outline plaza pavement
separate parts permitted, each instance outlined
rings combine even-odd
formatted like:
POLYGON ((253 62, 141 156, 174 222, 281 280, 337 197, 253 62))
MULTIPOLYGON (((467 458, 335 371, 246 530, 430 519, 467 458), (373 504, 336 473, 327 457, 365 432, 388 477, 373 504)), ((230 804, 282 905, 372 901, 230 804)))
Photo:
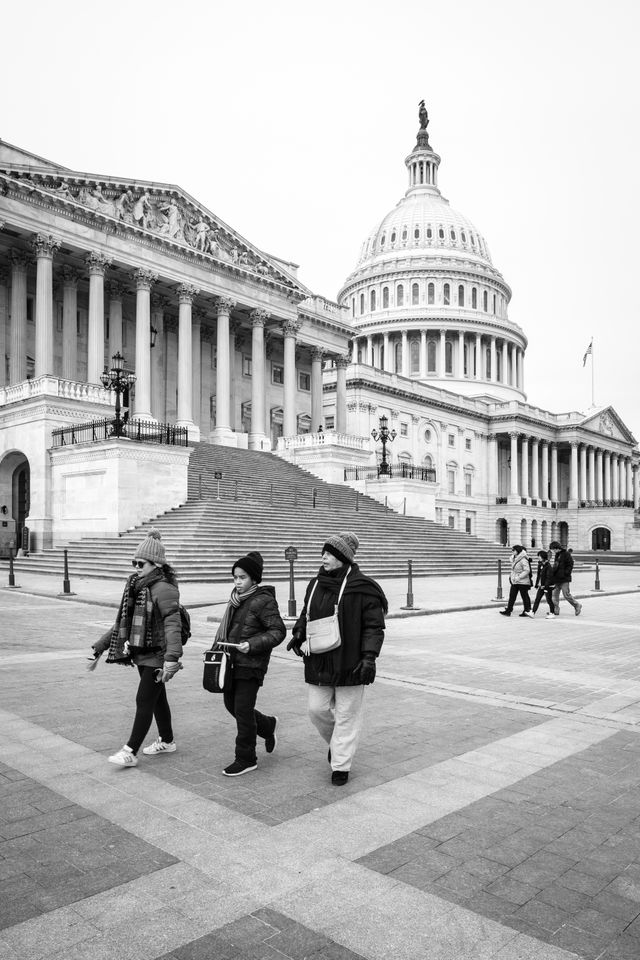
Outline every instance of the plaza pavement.
MULTIPOLYGON (((117 583, 73 579, 77 598, 59 599, 49 577, 20 577, 21 590, 0 590, 0 722, 0 960, 304 960, 405 960, 590 960, 639 960, 640 938, 640 570, 603 567, 600 593, 592 593, 593 571, 577 572, 574 593, 585 598, 579 619, 563 603, 558 621, 498 617, 494 578, 431 578, 414 583, 414 602, 432 616, 390 617, 376 682, 368 691, 364 732, 348 785, 333 788, 324 745, 308 722, 300 662, 281 646, 276 651, 258 704, 281 718, 276 752, 259 754, 258 771, 234 780, 220 774, 233 755, 234 725, 220 701, 201 689, 201 660, 229 586, 187 585, 182 596, 192 607, 193 636, 184 651, 185 668, 169 686, 178 750, 122 771, 105 760, 128 736, 136 687, 134 671, 100 664, 92 674, 84 669, 89 645, 112 621, 120 587, 117 583)), ((406 603, 406 581, 383 582, 395 614, 406 603)), ((280 604, 285 610, 289 585, 278 585, 280 604)))

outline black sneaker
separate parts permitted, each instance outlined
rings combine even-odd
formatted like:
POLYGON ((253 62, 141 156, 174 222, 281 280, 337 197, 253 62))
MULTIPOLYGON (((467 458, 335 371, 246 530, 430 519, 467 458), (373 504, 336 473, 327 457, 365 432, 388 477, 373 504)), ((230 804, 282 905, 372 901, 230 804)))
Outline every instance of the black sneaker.
POLYGON ((507 616, 507 617, 511 615, 511 614, 509 611, 505 610, 501 610, 499 611, 500 615, 507 616))
POLYGON ((330 747, 328 751, 327 758, 328 762, 331 763, 331 751, 330 747))
POLYGON ((277 745, 277 739, 276 730, 279 721, 278 717, 274 717, 274 723, 273 730, 271 735, 265 738, 265 749, 268 754, 273 752, 277 745))
POLYGON ((223 770, 223 774, 230 777, 239 776, 257 769, 257 763, 248 763, 236 760, 223 770))
POLYGON ((340 786, 346 784, 349 778, 349 773, 350 772, 346 771, 337 770, 332 772, 332 776, 331 780, 332 784, 340 786))

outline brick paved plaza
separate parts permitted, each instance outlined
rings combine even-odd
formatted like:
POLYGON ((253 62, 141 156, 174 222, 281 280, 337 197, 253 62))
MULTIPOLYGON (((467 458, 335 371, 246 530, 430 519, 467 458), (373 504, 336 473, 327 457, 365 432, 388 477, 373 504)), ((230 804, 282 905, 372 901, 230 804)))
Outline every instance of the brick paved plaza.
MULTIPOLYGON (((100 605, 6 590, 0 591, 2 685, 0 767, 0 960, 156 960, 344 960, 361 957, 370 960, 570 960, 639 960, 640 943, 640 593, 588 597, 578 619, 565 606, 558 621, 501 618, 494 608, 390 620, 377 680, 369 692, 364 734, 348 786, 332 787, 324 745, 307 719, 300 663, 282 647, 276 651, 259 703, 282 720, 277 751, 260 753, 257 772, 229 781, 220 771, 233 757, 234 724, 219 699, 201 689, 201 657, 215 627, 208 619, 219 607, 193 607, 193 638, 185 650, 185 668, 169 687, 178 752, 141 761, 135 770, 121 770, 105 760, 129 735, 136 682, 134 671, 100 664, 93 674, 84 669, 89 644, 112 622, 120 585, 95 588, 100 605)), ((457 598, 481 597, 478 579, 468 587, 458 584, 457 598)), ((630 590, 640 579, 636 570, 617 584, 630 590)), ((400 585, 390 592, 394 613, 402 602, 400 585)))

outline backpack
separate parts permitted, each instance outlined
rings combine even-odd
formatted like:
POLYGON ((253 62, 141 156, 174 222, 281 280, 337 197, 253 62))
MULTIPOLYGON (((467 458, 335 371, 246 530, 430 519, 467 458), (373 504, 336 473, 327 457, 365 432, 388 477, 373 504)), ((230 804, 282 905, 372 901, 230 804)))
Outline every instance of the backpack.
POLYGON ((179 609, 181 624, 181 640, 184 647, 191 635, 191 621, 189 613, 185 607, 181 604, 179 604, 179 609))

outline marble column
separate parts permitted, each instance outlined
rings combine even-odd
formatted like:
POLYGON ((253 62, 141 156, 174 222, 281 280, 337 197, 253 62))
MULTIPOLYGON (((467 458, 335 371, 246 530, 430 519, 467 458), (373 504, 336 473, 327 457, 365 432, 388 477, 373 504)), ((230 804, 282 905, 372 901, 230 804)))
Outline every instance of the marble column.
POLYGON ((474 378, 477 380, 481 379, 482 375, 482 367, 481 344, 481 334, 475 334, 475 369, 474 378))
POLYGON ((384 371, 389 372, 391 371, 390 356, 390 340, 389 333, 385 332, 383 335, 383 367, 384 371))
POLYGON ((504 384, 508 384, 508 346, 507 342, 503 340, 502 347, 502 359, 501 382, 504 384))
MULTIPOLYGON (((252 328, 252 372, 251 395, 251 431, 249 435, 249 448, 260 450, 269 448, 265 427, 265 356, 264 327, 269 315, 265 310, 256 309, 251 312, 250 317, 252 328)), ((312 351, 312 408, 317 401, 317 395, 319 391, 320 410, 312 409, 312 432, 322 423, 322 351, 312 351)))
POLYGON ((541 448, 541 499, 546 502, 550 500, 549 479, 549 441, 543 440, 541 448))
MULTIPOLYGON (((192 347, 192 310, 194 297, 199 293, 199 289, 191 284, 183 283, 177 287, 179 307, 178 322, 178 364, 177 387, 177 414, 176 425, 187 428, 190 435, 196 431, 192 407, 192 378, 193 374, 192 347)), ((226 314, 227 324, 225 341, 227 353, 225 367, 228 376, 228 311, 226 314)), ((218 352, 218 382, 220 379, 220 356, 218 352)), ((217 413, 221 412, 218 406, 217 413)))
MULTIPOLYGON (((318 348, 314 348, 311 352, 311 432, 317 432, 320 427, 324 428, 323 395, 322 369, 323 365, 324 351, 318 348)), ((385 345, 384 357, 385 369, 387 360, 387 350, 385 345)))
POLYGON ((177 385, 179 365, 178 356, 178 321, 176 317, 165 315, 164 323, 166 343, 165 350, 165 405, 167 422, 177 422, 178 411, 177 398, 177 385))
MULTIPOLYGON (((87 379, 87 383, 100 383, 100 376, 104 369, 104 278, 106 269, 110 266, 112 260, 97 252, 91 252, 85 259, 89 272, 89 305, 88 328, 87 379)), ((138 383, 136 383, 136 397, 138 394, 138 383)))
POLYGON ((0 268, 0 387, 6 386, 7 382, 6 357, 8 356, 9 340, 9 283, 8 274, 4 269, 0 268))
MULTIPOLYGON (((421 379, 425 379, 427 376, 427 332, 423 328, 420 332, 420 373, 421 379)), ((389 337, 385 333, 385 337, 389 337)), ((385 350, 385 357, 386 355, 386 348, 385 350)))
MULTIPOLYGON (((53 318, 53 254, 61 246, 60 241, 49 235, 37 234, 32 242, 36 257, 35 345, 35 378, 54 374, 53 343, 54 339, 53 318)), ((98 372, 102 372, 103 364, 98 372)))
POLYGON ((510 476, 510 496, 515 497, 519 497, 518 466, 518 433, 510 432, 511 453, 510 476))
POLYGON ((296 320, 284 321, 283 327, 284 337, 284 388, 283 437, 290 437, 297 435, 296 408, 296 395, 297 391, 296 376, 296 337, 301 324, 296 320))
POLYGON ((136 284, 136 317, 135 368, 136 380, 134 398, 135 419, 153 420, 151 410, 151 375, 150 332, 151 320, 150 299, 152 286, 157 280, 157 275, 147 269, 139 269, 134 271, 133 278, 136 284))
POLYGON ((123 354, 123 298, 126 291, 124 285, 118 281, 110 280, 108 284, 109 294, 109 343, 108 347, 109 361, 117 353, 123 354))
POLYGON ((517 353, 517 371, 518 387, 520 391, 524 392, 524 351, 518 348, 517 353))
POLYGON ((595 449, 590 445, 588 452, 588 485, 587 494, 589 501, 593 502, 596 498, 595 491, 595 449))
POLYGON ((65 265, 62 270, 63 278, 63 320, 62 343, 62 378, 75 382, 78 378, 77 359, 77 291, 79 276, 78 272, 69 265, 65 265))
POLYGON ((458 336, 458 379, 464 379, 464 345, 465 339, 463 331, 459 331, 458 336))
POLYGON ((531 497, 536 500, 540 498, 539 489, 539 441, 536 437, 532 439, 531 462, 531 497))
POLYGON ((349 355, 341 355, 336 358, 336 431, 341 434, 345 434, 347 429, 346 388, 346 371, 349 364, 349 355))
POLYGON ((629 501, 633 501, 633 489, 632 466, 631 458, 626 458, 625 463, 625 468, 626 474, 625 481, 625 499, 629 501))
POLYGON ((586 475, 587 467, 587 453, 585 444, 580 444, 579 459, 580 457, 579 480, 579 495, 580 501, 586 501, 587 497, 587 479, 586 475))
POLYGON ((619 499, 622 501, 626 499, 626 477, 625 458, 621 455, 618 459, 619 481, 619 499))
POLYGON ((151 300, 151 325, 156 331, 155 345, 151 351, 151 409, 153 417, 162 422, 167 421, 166 408, 166 342, 164 318, 164 312, 169 303, 168 299, 164 296, 152 295, 151 300))
POLYGON ((401 334, 402 340, 402 374, 405 378, 409 376, 409 369, 408 332, 404 329, 401 334))
POLYGON ((498 449, 497 436, 494 434, 488 434, 487 441, 487 468, 488 488, 487 492, 491 502, 500 495, 498 484, 498 449))
POLYGON ((496 339, 493 335, 490 339, 490 364, 491 368, 490 372, 490 376, 487 377, 490 381, 497 382, 497 362, 496 339))
POLYGON ((633 483, 634 495, 633 493, 634 501, 634 510, 640 510, 640 465, 636 464, 634 467, 634 476, 633 483))
POLYGON ((577 502, 579 493, 578 480, 578 446, 577 442, 573 441, 570 444, 571 455, 570 466, 570 497, 571 501, 577 502))
POLYGON ((200 412, 199 420, 200 426, 200 434, 208 437, 212 428, 211 413, 211 397, 213 393, 213 352, 214 332, 213 327, 203 324, 201 328, 201 379, 200 412))
POLYGON ((611 501, 611 453, 608 451, 604 451, 604 501, 611 501))
POLYGON ((521 439, 522 470, 521 491, 521 495, 524 499, 529 497, 529 459, 528 454, 529 438, 524 435, 521 439))
POLYGON ((201 407, 201 358, 202 354, 201 341, 201 328, 203 316, 202 312, 192 307, 191 338, 191 367, 192 371, 191 384, 191 391, 192 397, 191 401, 192 419, 199 431, 201 427, 200 419, 201 407))
POLYGON ((444 378, 446 367, 445 363, 446 357, 446 331, 441 329, 439 336, 438 366, 438 374, 439 378, 444 378))
POLYGON ((514 343, 509 345, 510 373, 508 377, 508 382, 510 386, 517 386, 516 356, 516 348, 514 343))
POLYGON ((558 452, 557 443, 552 443, 551 448, 551 501, 556 502, 559 500, 558 493, 558 452))
POLYGON ((232 437, 233 433, 231 426, 231 373, 230 334, 230 312, 235 306, 235 301, 228 298, 219 297, 217 303, 217 330, 216 337, 217 353, 216 376, 216 425, 213 432, 213 437, 216 442, 224 442, 232 437))
POLYGON ((14 384, 26 380, 27 376, 27 268, 31 260, 27 253, 13 249, 10 255, 12 264, 11 287, 10 383, 14 384))
POLYGON ((612 454, 611 459, 612 487, 612 499, 616 502, 619 498, 619 470, 618 461, 619 459, 617 454, 612 454))
POLYGON ((603 453, 602 449, 598 449, 596 453, 596 486, 595 497, 598 502, 602 501, 604 497, 603 490, 603 453))
POLYGON ((373 339, 371 335, 366 335, 366 358, 365 362, 367 365, 374 366, 373 345, 373 339))

